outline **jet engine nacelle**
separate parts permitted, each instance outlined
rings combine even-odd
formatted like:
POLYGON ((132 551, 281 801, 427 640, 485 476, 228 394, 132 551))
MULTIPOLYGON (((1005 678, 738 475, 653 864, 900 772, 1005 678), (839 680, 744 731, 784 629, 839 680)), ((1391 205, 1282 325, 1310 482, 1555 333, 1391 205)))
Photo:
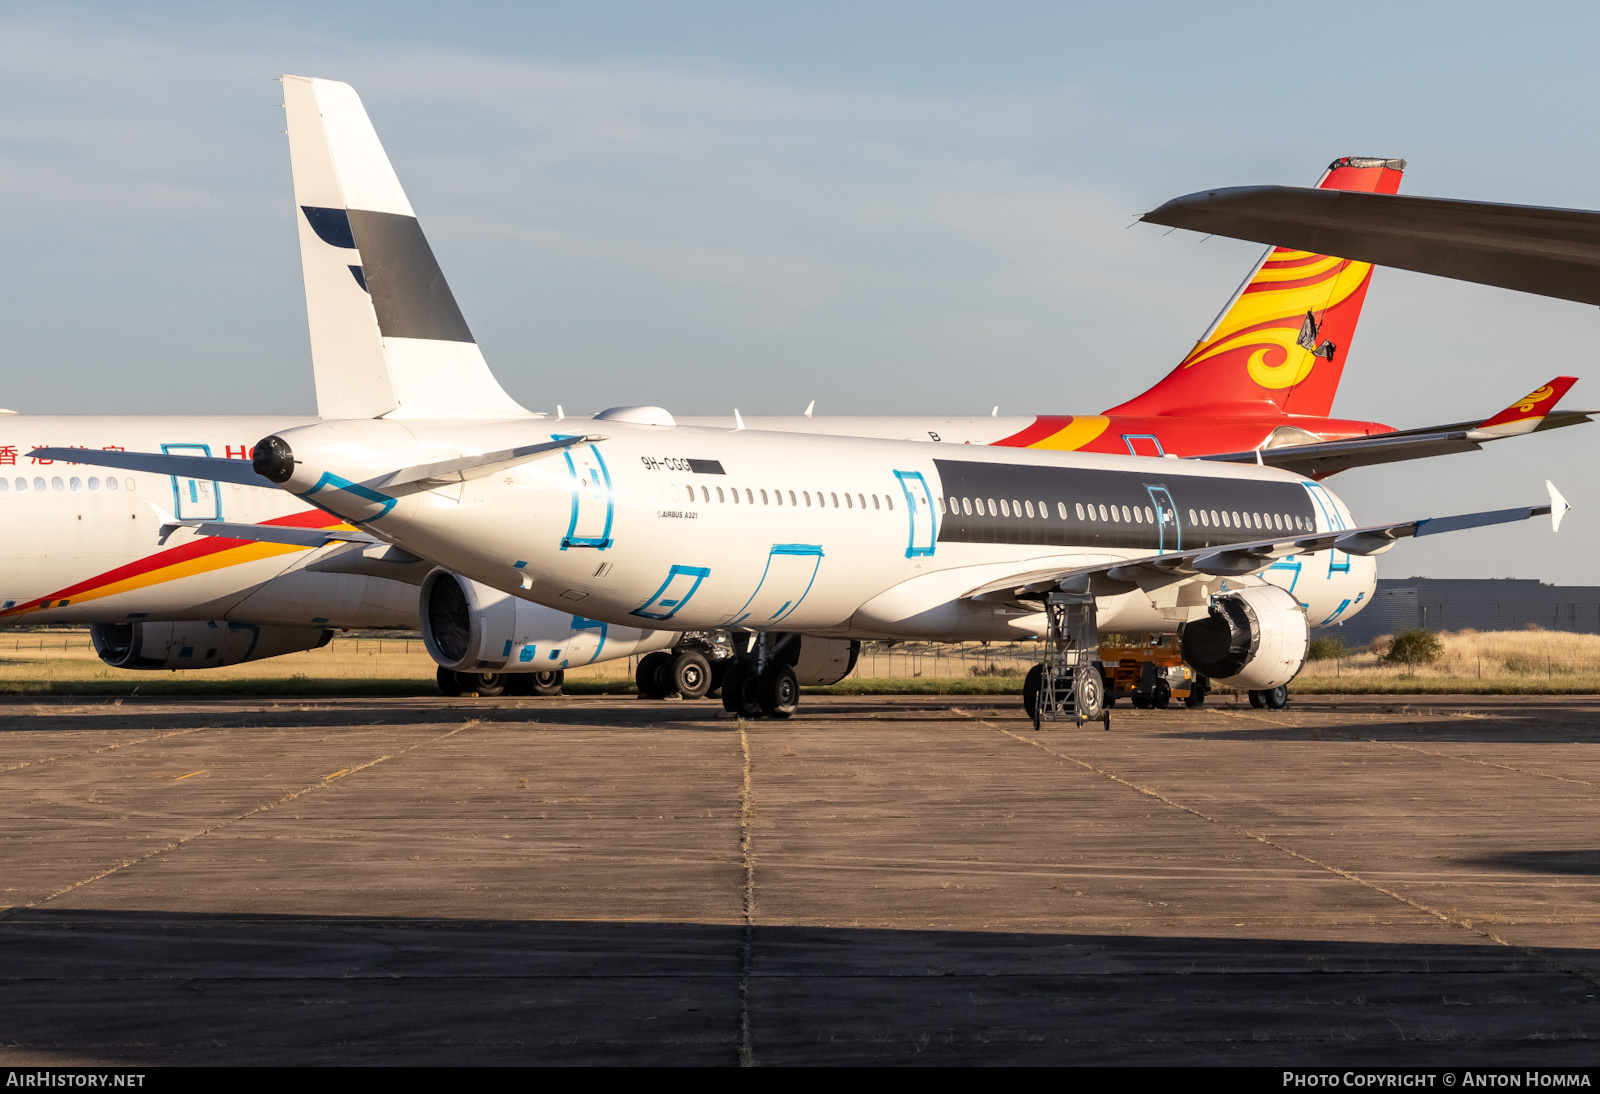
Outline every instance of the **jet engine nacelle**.
POLYGON ((420 626, 427 650, 439 665, 450 670, 479 673, 509 673, 553 671, 672 647, 679 635, 675 632, 614 626, 526 601, 438 567, 424 579, 420 593, 420 626))
POLYGON ((195 669, 225 666, 319 648, 327 644, 333 636, 332 629, 259 625, 225 621, 179 621, 175 622, 141 622, 117 624, 91 624, 90 632, 96 650, 102 661, 116 668, 147 670, 195 669))
POLYGON ((779 654, 794 670, 798 683, 807 686, 824 686, 836 683, 853 671, 859 656, 860 642, 855 640, 824 638, 796 635, 779 654), (786 657, 792 647, 795 652, 786 657))
POLYGON ((1291 682, 1303 666, 1309 647, 1309 625, 1303 608, 1292 594, 1272 585, 1232 591, 1213 597, 1209 618, 1185 625, 1181 634, 1182 655, 1188 664, 1220 685, 1266 691, 1291 682))

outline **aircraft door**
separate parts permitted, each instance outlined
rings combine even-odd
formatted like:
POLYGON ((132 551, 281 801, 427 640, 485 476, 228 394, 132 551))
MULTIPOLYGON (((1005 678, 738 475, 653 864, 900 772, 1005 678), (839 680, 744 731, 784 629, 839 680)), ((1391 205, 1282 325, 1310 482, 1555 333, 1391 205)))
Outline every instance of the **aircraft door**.
MULTIPOLYGON (((1328 530, 1345 530, 1348 526, 1336 505, 1323 487, 1312 483, 1305 483, 1305 488, 1312 498, 1326 525, 1328 530)), ((1330 548, 1329 555, 1330 561, 1328 574, 1329 578, 1338 573, 1348 573, 1351 567, 1348 553, 1330 548)))
POLYGON ((590 444, 567 449, 564 454, 571 478, 571 514, 568 531, 562 540, 562 551, 571 548, 592 548, 602 550, 610 546, 614 508, 612 486, 608 471, 597 446, 590 444))
POLYGON ((894 471, 902 488, 908 512, 909 528, 908 546, 905 553, 907 558, 933 555, 935 551, 936 533, 936 519, 930 490, 922 473, 918 472, 894 471))
POLYGON ((1158 533, 1158 552, 1182 551, 1182 537, 1177 508, 1165 486, 1145 484, 1156 514, 1158 533))
MULTIPOLYGON (((221 497, 219 487, 216 481, 172 476, 174 503, 173 513, 176 519, 217 520, 221 518, 221 497)), ((162 452, 169 454, 210 456, 209 446, 204 444, 162 444, 162 452)))
POLYGON ((755 591, 743 607, 723 625, 764 629, 773 626, 796 610, 813 585, 824 553, 819 545, 803 544, 775 544, 771 549, 764 573, 755 591))

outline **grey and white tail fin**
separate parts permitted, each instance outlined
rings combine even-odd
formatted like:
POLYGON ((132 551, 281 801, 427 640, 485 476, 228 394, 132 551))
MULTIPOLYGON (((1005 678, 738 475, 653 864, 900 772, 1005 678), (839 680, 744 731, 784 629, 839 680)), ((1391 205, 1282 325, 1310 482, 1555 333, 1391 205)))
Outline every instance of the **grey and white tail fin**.
POLYGON ((319 417, 328 418, 507 418, 529 416, 496 382, 471 334, 359 97, 348 84, 285 74, 283 84, 319 417))

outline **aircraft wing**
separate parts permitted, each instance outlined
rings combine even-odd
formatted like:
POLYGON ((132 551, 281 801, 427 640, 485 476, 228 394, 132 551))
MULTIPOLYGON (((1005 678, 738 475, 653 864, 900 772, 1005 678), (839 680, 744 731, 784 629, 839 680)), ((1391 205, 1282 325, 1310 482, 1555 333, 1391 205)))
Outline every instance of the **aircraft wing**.
POLYGON ((1139 218, 1144 222, 1187 229, 1591 304, 1600 305, 1600 212, 1372 193, 1275 186, 1219 188, 1178 197, 1139 218))
POLYGON ((1282 468, 1308 477, 1321 478, 1349 468, 1410 460, 1452 453, 1479 450, 1484 442, 1592 421, 1589 411, 1552 412, 1556 403, 1577 380, 1573 377, 1557 377, 1487 419, 1330 441, 1206 455, 1195 458, 1220 462, 1257 463, 1282 468))
POLYGON ((1043 569, 1010 575, 969 590, 961 599, 1004 600, 1033 597, 1055 589, 1104 595, 1164 587, 1205 576, 1239 577, 1262 571, 1285 556, 1335 549, 1358 555, 1376 555, 1388 550, 1401 538, 1419 537, 1524 520, 1550 514, 1554 531, 1570 506, 1553 485, 1547 481, 1548 504, 1298 535, 1164 553, 1079 567, 1043 569))

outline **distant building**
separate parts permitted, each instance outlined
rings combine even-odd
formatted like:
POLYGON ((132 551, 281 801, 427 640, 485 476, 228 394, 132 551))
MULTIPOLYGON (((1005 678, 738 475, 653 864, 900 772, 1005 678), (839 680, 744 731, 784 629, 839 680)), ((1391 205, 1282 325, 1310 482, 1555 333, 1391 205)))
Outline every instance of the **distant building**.
POLYGON ((1347 645, 1359 645, 1377 636, 1419 627, 1435 630, 1522 630, 1532 623, 1549 630, 1600 634, 1600 586, 1557 586, 1530 579, 1378 579, 1376 592, 1368 607, 1345 623, 1316 632, 1322 635, 1342 638, 1347 645))

